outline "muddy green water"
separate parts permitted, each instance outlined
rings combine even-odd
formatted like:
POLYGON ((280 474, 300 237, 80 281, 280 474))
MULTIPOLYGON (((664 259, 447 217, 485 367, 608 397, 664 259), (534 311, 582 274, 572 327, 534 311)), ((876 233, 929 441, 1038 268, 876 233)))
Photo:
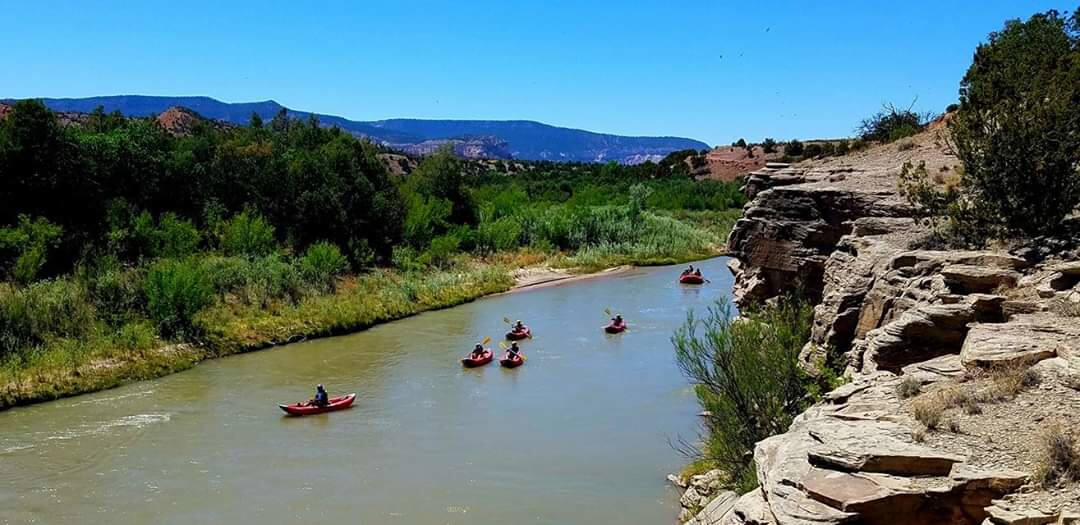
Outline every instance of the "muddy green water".
POLYGON ((731 281, 723 257, 701 263, 713 283, 693 288, 675 284, 678 268, 654 268, 489 298, 451 309, 428 313, 352 335, 307 342, 203 363, 190 371, 102 392, 0 413, 0 524, 193 524, 361 523, 366 524, 673 524, 679 496, 663 478, 686 462, 669 443, 697 436, 697 403, 674 362, 669 338, 691 308, 701 310, 731 291, 731 281), (512 371, 493 365, 465 371, 456 361, 476 339, 504 334, 503 316, 525 319, 536 336, 523 344, 528 363, 512 371), (302 418, 285 418, 275 404, 308 398, 319 381, 333 393, 358 392, 357 402, 351 410, 302 418), (632 330, 614 337, 602 333, 606 306, 623 313, 632 330))

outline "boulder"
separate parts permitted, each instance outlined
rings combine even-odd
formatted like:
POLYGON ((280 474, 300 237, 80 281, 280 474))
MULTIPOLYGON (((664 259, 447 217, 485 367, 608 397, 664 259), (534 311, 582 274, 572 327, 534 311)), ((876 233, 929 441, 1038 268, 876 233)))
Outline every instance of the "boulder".
POLYGON ((964 461, 963 457, 936 451, 929 448, 911 443, 911 432, 908 427, 888 421, 863 421, 853 422, 823 419, 807 423, 808 435, 818 443, 808 449, 808 457, 811 464, 821 467, 849 471, 911 475, 944 476, 950 472, 954 464, 964 461))
POLYGON ((945 266, 941 271, 947 285, 954 291, 958 293, 989 293, 1003 287, 1010 288, 1015 287, 1020 277, 1019 273, 1012 270, 993 267, 979 266, 964 264, 951 264, 945 266))
POLYGON ((965 370, 959 355, 949 354, 925 361, 911 364, 902 368, 902 376, 914 378, 923 384, 934 383, 941 381, 963 377, 965 370))
POLYGON ((1071 319, 1047 315, 1019 315, 1006 324, 978 324, 973 326, 965 339, 960 356, 965 367, 971 368, 1024 363, 1032 364, 1039 361, 1057 356, 1060 351, 1068 353, 1080 349, 1080 325, 1071 319))

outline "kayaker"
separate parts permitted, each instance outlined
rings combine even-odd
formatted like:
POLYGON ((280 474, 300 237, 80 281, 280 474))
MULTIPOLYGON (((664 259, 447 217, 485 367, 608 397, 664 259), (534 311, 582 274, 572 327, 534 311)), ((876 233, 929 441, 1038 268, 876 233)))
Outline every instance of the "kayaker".
POLYGON ((312 405, 320 407, 324 407, 329 404, 329 400, 328 395, 322 384, 319 384, 314 398, 311 403, 312 405))
POLYGON ((507 350, 509 357, 513 358, 517 357, 520 351, 517 342, 513 342, 508 350, 507 350))
POLYGON ((525 330, 525 326, 523 324, 521 320, 517 320, 514 325, 513 327, 513 331, 519 333, 524 331, 525 330))
POLYGON ((622 315, 617 315, 612 319, 614 327, 615 326, 619 326, 623 324, 624 322, 621 316, 622 315))
POLYGON ((694 267, 693 269, 692 263, 689 267, 682 272, 682 275, 688 275, 694 272, 694 267))
POLYGON ((471 354, 471 359, 478 359, 483 356, 484 352, 483 346, 479 343, 475 345, 475 346, 471 354))
POLYGON ((700 269, 696 269, 694 272, 694 275, 698 277, 701 277, 702 275, 700 269))

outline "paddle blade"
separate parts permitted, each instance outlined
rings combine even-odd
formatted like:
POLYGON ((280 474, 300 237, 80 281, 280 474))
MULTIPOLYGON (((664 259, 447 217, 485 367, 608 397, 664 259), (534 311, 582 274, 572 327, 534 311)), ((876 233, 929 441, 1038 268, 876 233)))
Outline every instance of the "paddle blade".
POLYGON ((612 316, 612 312, 611 312, 610 308, 605 308, 604 311, 607 316, 612 316))
POLYGON ((501 349, 506 350, 508 349, 508 346, 505 341, 500 341, 498 344, 498 345, 501 349))
POLYGON ((512 324, 512 322, 509 318, 504 316, 503 318, 503 322, 507 324, 512 324))
POLYGON ((481 343, 482 345, 486 345, 490 343, 491 341, 491 337, 485 337, 481 343))

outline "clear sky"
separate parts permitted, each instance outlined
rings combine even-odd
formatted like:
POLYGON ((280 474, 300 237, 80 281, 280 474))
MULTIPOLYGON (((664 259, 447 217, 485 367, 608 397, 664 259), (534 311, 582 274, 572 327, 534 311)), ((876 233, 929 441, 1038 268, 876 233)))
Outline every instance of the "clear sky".
POLYGON ((958 84, 977 44, 1008 20, 1055 7, 1067 11, 1077 6, 1025 0, 748 2, 670 0, 662 1, 545 1, 511 0, 426 2, 420 1, 133 1, 55 2, 2 1, 0 40, 5 65, 0 70, 0 97, 72 97, 120 94, 205 95, 231 102, 273 99, 288 107, 365 120, 389 118, 531 119, 562 126, 629 135, 678 135, 718 144, 745 137, 749 140, 848 136, 859 120, 889 101, 905 105, 918 97, 916 109, 940 111, 956 99, 958 84))

